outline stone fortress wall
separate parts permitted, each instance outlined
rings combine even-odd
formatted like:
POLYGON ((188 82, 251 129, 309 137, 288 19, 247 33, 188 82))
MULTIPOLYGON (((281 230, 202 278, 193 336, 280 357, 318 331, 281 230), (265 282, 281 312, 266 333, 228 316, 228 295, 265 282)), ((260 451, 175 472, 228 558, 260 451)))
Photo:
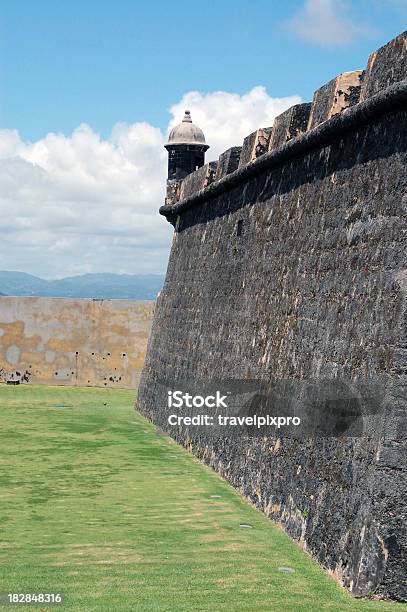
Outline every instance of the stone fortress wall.
POLYGON ((36 384, 137 388, 143 364, 153 315, 154 301, 101 300, 29 297, 12 297, 0 296, 0 382, 14 384, 30 382, 36 384))
POLYGON ((355 595, 371 595, 407 600, 406 442, 407 408, 407 120, 407 33, 402 34, 370 56, 366 69, 341 74, 315 92, 312 103, 298 104, 276 118, 273 126, 259 129, 245 138, 242 147, 234 147, 180 181, 169 180, 166 203, 159 211, 174 225, 175 233, 164 288, 158 299, 138 399, 138 409, 219 472, 270 517, 274 519, 355 595), (347 381, 362 414, 369 414, 368 401, 359 384, 371 385, 380 408, 368 421, 370 428, 358 437, 313 437, 302 439, 237 437, 216 439, 181 426, 169 428, 166 391, 183 381, 223 379, 247 380, 347 381))

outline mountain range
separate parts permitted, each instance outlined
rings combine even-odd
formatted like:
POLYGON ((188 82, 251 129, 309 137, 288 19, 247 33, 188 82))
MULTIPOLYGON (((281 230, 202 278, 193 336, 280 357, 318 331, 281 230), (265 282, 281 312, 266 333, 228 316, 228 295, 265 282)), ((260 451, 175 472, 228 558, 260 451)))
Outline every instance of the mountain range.
POLYGON ((54 280, 46 280, 26 273, 10 271, 0 271, 0 295, 57 297, 76 298, 117 299, 152 300, 156 298, 157 294, 162 288, 164 280, 164 275, 147 274, 143 275, 137 275, 103 273, 87 274, 54 280))

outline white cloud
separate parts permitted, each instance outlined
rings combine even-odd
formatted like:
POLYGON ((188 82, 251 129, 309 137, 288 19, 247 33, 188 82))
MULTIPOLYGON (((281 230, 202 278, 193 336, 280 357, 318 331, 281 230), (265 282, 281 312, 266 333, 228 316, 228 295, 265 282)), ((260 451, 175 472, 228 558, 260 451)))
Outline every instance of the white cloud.
MULTIPOLYGON (((35 142, 24 142, 16 130, 0 130, 0 239, 2 243, 0 254, 0 269, 19 270, 50 278, 89 272, 143 273, 164 272, 173 229, 157 212, 163 202, 166 174, 166 152, 163 147, 167 134, 147 123, 116 123, 108 139, 103 139, 86 124, 82 124, 69 136, 52 133, 35 142)), ((189 107, 195 122, 202 127, 211 146, 209 159, 213 159, 230 146, 241 144, 243 137, 258 127, 271 126, 275 116, 301 99, 297 96, 278 99, 269 96, 264 87, 256 87, 244 95, 221 92, 206 93, 190 92, 171 108, 172 117, 169 127, 181 120, 185 108, 189 107)))
POLYGON ((347 4, 340 0, 305 0, 303 7, 286 23, 286 26, 299 38, 307 42, 314 43, 324 46, 344 46, 350 43, 358 36, 369 31, 365 25, 354 23, 347 15, 347 4))

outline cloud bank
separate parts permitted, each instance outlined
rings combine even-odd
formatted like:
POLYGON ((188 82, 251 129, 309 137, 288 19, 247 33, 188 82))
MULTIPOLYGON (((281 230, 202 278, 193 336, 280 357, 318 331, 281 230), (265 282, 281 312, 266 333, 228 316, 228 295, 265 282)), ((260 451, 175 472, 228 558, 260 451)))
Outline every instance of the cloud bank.
MULTIPOLYGON (((36 142, 23 142, 17 130, 0 130, 0 237, 2 244, 0 255, 0 269, 24 271, 48 278, 54 278, 90 272, 143 273, 161 273, 165 270, 172 233, 170 225, 158 214, 158 207, 163 203, 166 175, 166 152, 163 147, 167 134, 146 122, 132 124, 116 123, 108 139, 103 139, 86 124, 82 124, 70 135, 50 133, 36 142)), ((241 144, 243 137, 258 127, 271 125, 275 116, 301 100, 298 96, 271 98, 264 87, 259 86, 242 95, 220 91, 210 93, 188 92, 170 110, 172 116, 167 131, 182 119, 185 108, 191 110, 193 120, 203 128, 210 147, 208 159, 216 159, 221 152, 230 146, 241 144)))

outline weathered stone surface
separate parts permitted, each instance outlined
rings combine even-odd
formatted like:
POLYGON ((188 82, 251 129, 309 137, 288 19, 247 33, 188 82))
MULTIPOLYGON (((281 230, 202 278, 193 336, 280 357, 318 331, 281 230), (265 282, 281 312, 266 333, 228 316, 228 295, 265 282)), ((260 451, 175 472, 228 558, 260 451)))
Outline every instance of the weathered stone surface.
POLYGON ((268 155, 260 158, 269 135, 255 131, 245 139, 238 170, 193 199, 176 204, 173 210, 159 209, 176 227, 165 287, 158 304, 139 396, 139 408, 151 419, 224 476, 263 511, 277 521, 355 595, 372 594, 407 601, 406 433, 407 421, 407 181, 404 177, 407 158, 407 86, 397 82, 406 78, 405 33, 371 56, 367 71, 342 74, 316 92, 308 125, 310 132, 296 134, 289 108, 275 123, 268 155), (343 408, 349 389, 355 412, 362 416, 362 427, 356 436, 303 436, 300 440, 286 437, 211 436, 209 431, 168 425, 167 390, 194 383, 230 380, 272 382, 275 389, 283 382, 290 393, 283 397, 286 406, 292 403, 300 415, 307 414, 307 402, 292 390, 317 380, 313 397, 323 409, 322 420, 329 421, 325 390, 335 389, 343 408), (360 81, 364 81, 364 103, 355 107, 360 97, 360 81))
POLYGON ((363 70, 357 70, 355 71, 342 73, 320 88, 314 94, 307 130, 311 129, 330 118, 336 114, 355 104, 359 101, 361 85, 361 81, 363 70))
POLYGON ((371 54, 369 57, 367 66, 362 83, 360 100, 365 100, 376 94, 380 91, 393 84, 407 78, 407 30, 387 44, 371 54))
POLYGON ((261 128, 247 136, 244 140, 240 157, 239 168, 247 164, 261 156, 267 151, 272 128, 268 127, 269 128, 261 128))
POLYGON ((166 191, 165 205, 170 206, 176 203, 180 198, 180 194, 181 180, 173 179, 171 180, 167 180, 166 191))
POLYGON ((243 144, 239 162, 239 167, 245 165, 255 158, 253 154, 255 147, 255 143, 257 135, 257 130, 256 130, 244 138, 243 144))
POLYGON ((219 156, 216 174, 215 177, 215 181, 220 179, 229 174, 233 172, 238 168, 242 147, 231 147, 219 156))
POLYGON ((214 161, 206 164, 194 172, 190 174, 182 181, 180 189, 180 199, 183 199, 192 196, 209 185, 214 181, 218 162, 214 161))
POLYGON ((154 302, 142 301, 74 299, 34 297, 0 297, 0 382, 30 382, 38 384, 121 387, 137 387, 144 360, 153 313, 154 302))
POLYGON ((302 133, 306 131, 309 119, 311 108, 311 103, 305 103, 293 106, 286 111, 275 118, 269 144, 269 150, 275 149, 302 133))
POLYGON ((261 167, 243 183, 235 183, 179 213, 164 289, 158 300, 138 402, 141 411, 218 471, 269 516, 281 523, 287 531, 356 595, 375 594, 407 600, 406 480, 405 472, 398 467, 406 448, 404 421, 407 403, 407 225, 406 214, 407 110, 398 108, 384 113, 297 155, 282 159, 278 165, 261 167), (166 393, 177 381, 210 380, 215 379, 307 381, 317 379, 384 380, 379 398, 382 411, 366 420, 366 435, 359 437, 294 439, 284 438, 215 438, 168 427, 166 393))

